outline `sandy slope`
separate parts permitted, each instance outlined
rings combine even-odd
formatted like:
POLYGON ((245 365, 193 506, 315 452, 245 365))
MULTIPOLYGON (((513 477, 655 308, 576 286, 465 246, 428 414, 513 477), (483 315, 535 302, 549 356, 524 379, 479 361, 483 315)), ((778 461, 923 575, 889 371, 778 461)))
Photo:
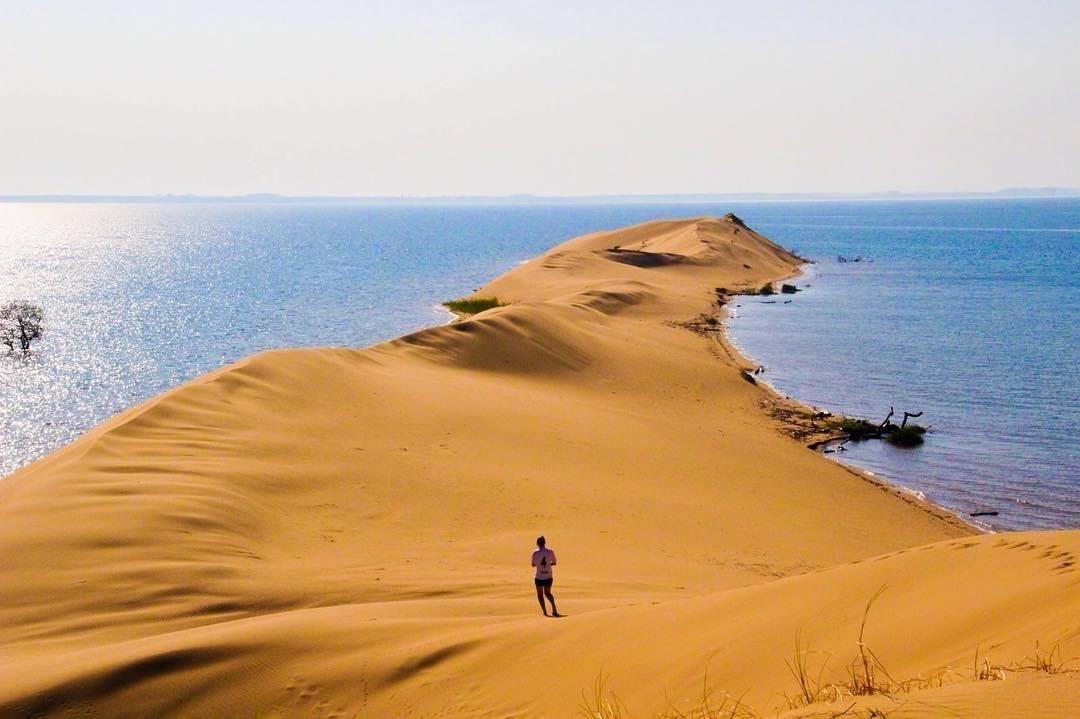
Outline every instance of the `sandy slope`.
MULTIPOLYGON (((573 239, 480 289, 513 303, 456 324, 422 331, 367 350, 272 351, 238 362, 137 407, 0 482, 0 716, 570 716, 600 671, 641 716, 697 698, 706 665, 712 686, 742 693, 759 708, 781 706, 779 692, 793 692, 785 664, 797 632, 836 657, 827 673, 839 675, 853 652, 863 605, 879 587, 889 585, 874 609, 867 638, 897 678, 971 665, 977 644, 997 662, 1023 661, 1035 644, 1061 641, 1065 656, 1080 654, 1079 531, 980 536, 931 505, 879 486, 805 449, 761 409, 770 396, 746 381, 722 342, 676 324, 716 310, 714 287, 749 287, 796 272, 799 260, 730 218, 659 222, 573 239), (540 532, 560 554, 556 590, 565 619, 543 619, 534 601, 527 557, 540 532)), ((902 712, 949 706, 956 716, 1059 716, 1078 709, 1075 680, 1060 675, 1005 682, 963 682, 920 693, 902 712)))

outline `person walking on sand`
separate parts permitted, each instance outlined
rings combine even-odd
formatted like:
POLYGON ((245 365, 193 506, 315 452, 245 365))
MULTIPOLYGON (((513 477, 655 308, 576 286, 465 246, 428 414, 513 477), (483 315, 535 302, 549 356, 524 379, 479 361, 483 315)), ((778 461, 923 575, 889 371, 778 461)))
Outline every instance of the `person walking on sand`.
POLYGON ((551 616, 556 617, 562 616, 557 612, 555 601, 551 589, 553 582, 553 573, 552 568, 557 562, 554 551, 546 547, 546 540, 543 535, 536 539, 537 549, 532 553, 531 565, 536 568, 535 577, 535 586, 538 601, 545 616, 548 616, 545 600, 545 595, 551 606, 552 612, 551 616))

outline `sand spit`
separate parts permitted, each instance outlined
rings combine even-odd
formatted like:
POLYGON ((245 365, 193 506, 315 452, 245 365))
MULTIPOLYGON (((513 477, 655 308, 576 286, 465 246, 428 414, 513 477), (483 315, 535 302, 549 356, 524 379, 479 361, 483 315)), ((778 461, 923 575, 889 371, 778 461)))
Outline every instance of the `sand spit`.
MULTIPOLYGON (((640 718, 700 700, 702 676, 772 716, 795 691, 787 666, 797 633, 833 658, 822 676, 830 681, 845 677, 867 600, 885 585, 868 623, 867 640, 895 678, 944 676, 944 687, 910 687, 894 716, 1055 717, 1080 714, 1076 675, 1021 672, 1005 681, 972 681, 975 650, 997 665, 1023 664, 1035 646, 1058 645, 1064 658, 1080 655, 1080 531, 979 535, 938 508, 875 484, 807 450, 760 408, 765 390, 743 380, 738 360, 714 334, 704 337, 679 324, 717 311, 715 287, 748 288, 797 273, 800 260, 730 216, 650 223, 574 239, 516 268, 475 293, 512 303, 364 350, 292 350, 263 353, 206 375, 120 415, 70 445, 0 481, 0 716, 571 717, 599 673, 640 718), (536 607, 527 557, 540 532, 560 554, 555 589, 564 619, 544 619, 536 607)), ((867 712, 881 696, 851 710, 867 712)))

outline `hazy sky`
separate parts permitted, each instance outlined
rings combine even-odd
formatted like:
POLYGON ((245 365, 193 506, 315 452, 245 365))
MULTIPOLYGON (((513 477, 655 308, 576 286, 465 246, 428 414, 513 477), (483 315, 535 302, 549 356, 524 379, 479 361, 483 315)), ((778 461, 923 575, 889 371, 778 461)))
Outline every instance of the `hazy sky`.
POLYGON ((920 190, 979 190, 1021 185, 1080 185, 1080 0, 1057 2, 827 2, 408 2, 73 2, 0 0, 0 193, 249 193, 361 195, 564 194, 920 190))

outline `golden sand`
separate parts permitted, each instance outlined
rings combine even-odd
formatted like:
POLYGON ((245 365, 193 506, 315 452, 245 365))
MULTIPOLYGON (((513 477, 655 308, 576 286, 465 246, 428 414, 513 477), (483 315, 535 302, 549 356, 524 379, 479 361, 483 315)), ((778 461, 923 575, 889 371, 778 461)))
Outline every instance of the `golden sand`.
MULTIPOLYGON (((206 375, 134 408, 0 482, 0 716, 573 717, 599 674, 639 718, 701 701, 703 677, 771 717, 797 691, 788 669, 797 635, 832 658, 822 678, 839 682, 854 655, 865 603, 884 585, 867 623, 866 640, 894 678, 942 677, 941 688, 911 685, 897 698, 858 700, 853 712, 888 706, 892 717, 1080 717, 1080 683, 1072 673, 1013 672, 1006 681, 973 681, 975 650, 996 665, 1024 664, 1035 647, 1059 646, 1063 658, 1080 655, 1080 531, 980 535, 947 513, 810 452, 765 411, 773 396, 742 378, 740 361, 717 332, 693 333, 680 323, 717 312, 715 288, 744 289, 798 273, 799 259, 730 217, 654 222, 573 239, 479 289, 511 304, 364 350, 291 350, 262 353, 206 375), (559 556, 554 590, 564 619, 545 619, 536 603, 528 557, 541 532, 559 556)), ((791 712, 789 716, 829 716, 848 703, 791 712)))

